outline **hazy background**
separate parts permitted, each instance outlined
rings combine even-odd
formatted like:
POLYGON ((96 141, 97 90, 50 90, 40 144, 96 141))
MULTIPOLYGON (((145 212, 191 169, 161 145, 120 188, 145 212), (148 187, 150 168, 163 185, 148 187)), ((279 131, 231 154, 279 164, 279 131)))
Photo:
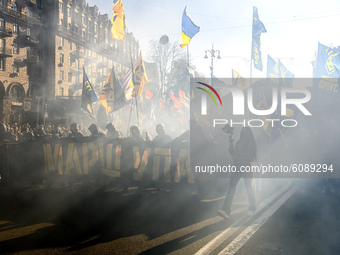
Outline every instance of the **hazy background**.
MULTIPOLYGON (((280 58, 284 65, 297 77, 307 78, 312 77, 312 67, 311 62, 314 58, 317 50, 318 41, 325 45, 334 47, 340 45, 340 35, 337 31, 335 24, 340 22, 340 2, 335 0, 322 1, 316 0, 293 0, 279 1, 263 0, 251 1, 247 0, 231 1, 174 0, 170 1, 142 0, 123 0, 129 32, 133 32, 140 43, 140 47, 146 59, 148 52, 148 42, 153 39, 158 39, 165 34, 169 36, 170 41, 176 41, 181 42, 181 23, 183 10, 187 5, 187 13, 196 25, 200 26, 201 30, 192 40, 190 44, 190 54, 198 72, 210 77, 210 60, 204 60, 205 50, 210 50, 213 42, 215 48, 221 51, 221 60, 214 61, 214 74, 218 77, 231 77, 231 69, 233 68, 245 77, 249 76, 250 63, 252 7, 257 5, 260 19, 267 29, 267 33, 262 34, 262 55, 264 68, 262 72, 253 68, 253 77, 266 77, 267 54, 271 55, 274 59, 280 58)), ((89 5, 97 5, 102 14, 107 13, 111 19, 112 13, 112 0, 88 0, 89 5)))

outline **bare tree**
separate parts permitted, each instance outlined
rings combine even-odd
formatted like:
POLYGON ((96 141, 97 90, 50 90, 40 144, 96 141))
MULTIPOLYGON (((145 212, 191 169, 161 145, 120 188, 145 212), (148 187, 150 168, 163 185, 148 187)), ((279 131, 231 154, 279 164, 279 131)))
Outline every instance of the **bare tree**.
POLYGON ((166 45, 162 45, 159 41, 153 40, 150 43, 150 54, 149 59, 153 62, 157 63, 160 75, 161 89, 162 95, 164 95, 164 92, 167 91, 173 82, 171 77, 168 75, 173 73, 173 69, 176 62, 180 60, 185 60, 185 53, 180 47, 178 42, 170 43, 169 41, 166 45))

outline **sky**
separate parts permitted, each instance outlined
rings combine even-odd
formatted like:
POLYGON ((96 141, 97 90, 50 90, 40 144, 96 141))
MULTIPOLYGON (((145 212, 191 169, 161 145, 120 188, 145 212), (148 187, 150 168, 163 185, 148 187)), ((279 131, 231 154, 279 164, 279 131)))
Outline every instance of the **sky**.
MULTIPOLYGON (((189 45, 189 52, 192 60, 192 64, 196 66, 198 72, 210 78, 210 71, 211 59, 208 52, 209 60, 204 59, 205 51, 211 50, 213 44, 215 50, 220 50, 221 60, 214 59, 214 75, 218 78, 226 78, 231 77, 231 69, 237 70, 243 77, 249 77, 250 73, 251 38, 252 10, 255 5, 258 9, 259 17, 267 29, 267 33, 263 33, 261 39, 262 58, 264 67, 262 72, 252 67, 252 77, 266 77, 267 59, 268 54, 275 59, 279 58, 286 68, 300 78, 312 78, 312 62, 315 56, 319 42, 325 45, 335 47, 340 45, 340 34, 335 24, 340 24, 340 1, 336 0, 287 0, 283 1, 263 0, 240 0, 236 1, 216 0, 209 1, 195 0, 173 0, 169 1, 145 0, 122 0, 126 16, 126 20, 129 32, 133 32, 135 36, 139 41, 143 56, 148 57, 149 41, 153 39, 158 40, 163 35, 168 35, 170 42, 181 42, 181 25, 183 10, 187 5, 187 14, 196 25, 200 27, 200 32, 193 37, 189 45)), ((97 5, 101 14, 107 13, 111 18, 112 14, 112 0, 87 0, 90 6, 97 5)), ((187 48, 181 49, 186 52, 187 48)))

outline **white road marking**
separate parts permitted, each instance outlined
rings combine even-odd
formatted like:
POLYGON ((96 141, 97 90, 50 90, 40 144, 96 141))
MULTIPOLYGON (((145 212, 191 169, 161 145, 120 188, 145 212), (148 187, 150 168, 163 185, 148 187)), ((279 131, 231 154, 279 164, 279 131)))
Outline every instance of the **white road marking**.
POLYGON ((221 255, 234 255, 260 228, 282 205, 284 203, 296 192, 297 188, 295 186, 294 188, 290 190, 284 195, 276 202, 265 212, 258 218, 248 227, 239 235, 224 249, 218 254, 221 255))
MULTIPOLYGON (((194 254, 197 255, 204 255, 209 254, 219 246, 228 238, 239 229, 239 227, 243 225, 250 218, 246 215, 244 215, 230 226, 229 228, 225 230, 208 243, 198 251, 194 254)), ((287 189, 291 186, 291 182, 290 182, 284 186, 279 190, 274 193, 269 197, 262 202, 258 207, 259 207, 258 211, 260 211, 269 204, 280 195, 287 191, 287 189)))

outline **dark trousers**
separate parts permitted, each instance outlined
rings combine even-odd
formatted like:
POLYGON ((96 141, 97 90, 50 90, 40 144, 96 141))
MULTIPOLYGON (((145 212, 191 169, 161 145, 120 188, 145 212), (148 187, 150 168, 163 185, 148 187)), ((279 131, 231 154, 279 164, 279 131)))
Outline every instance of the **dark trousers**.
POLYGON ((231 211, 232 202, 234 197, 236 188, 239 181, 242 176, 243 178, 246 190, 248 196, 249 206, 249 210, 255 211, 256 207, 255 202, 255 197, 254 192, 252 188, 252 179, 251 175, 247 174, 248 175, 243 175, 239 173, 231 174, 231 176, 228 191, 222 208, 226 213, 230 215, 231 211))

